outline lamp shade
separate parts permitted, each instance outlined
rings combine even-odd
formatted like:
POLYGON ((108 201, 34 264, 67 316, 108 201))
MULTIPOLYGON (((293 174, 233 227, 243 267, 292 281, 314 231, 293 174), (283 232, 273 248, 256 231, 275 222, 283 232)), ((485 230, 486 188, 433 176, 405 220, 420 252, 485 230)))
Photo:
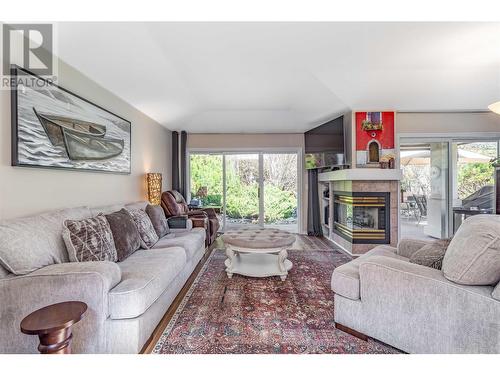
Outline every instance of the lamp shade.
POLYGON ((500 114, 500 101, 498 101, 488 106, 488 109, 491 111, 495 113, 500 114))
POLYGON ((162 173, 147 173, 147 178, 148 198, 149 202, 153 205, 160 205, 161 201, 162 185, 162 173))

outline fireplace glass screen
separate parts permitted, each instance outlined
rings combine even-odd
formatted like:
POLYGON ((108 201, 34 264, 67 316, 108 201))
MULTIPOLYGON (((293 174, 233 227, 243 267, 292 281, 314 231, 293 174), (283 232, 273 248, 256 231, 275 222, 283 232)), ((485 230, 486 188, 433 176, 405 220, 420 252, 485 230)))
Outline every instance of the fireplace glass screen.
POLYGON ((353 243, 390 243, 389 198, 389 193, 336 193, 334 196, 334 230, 335 232, 353 243))

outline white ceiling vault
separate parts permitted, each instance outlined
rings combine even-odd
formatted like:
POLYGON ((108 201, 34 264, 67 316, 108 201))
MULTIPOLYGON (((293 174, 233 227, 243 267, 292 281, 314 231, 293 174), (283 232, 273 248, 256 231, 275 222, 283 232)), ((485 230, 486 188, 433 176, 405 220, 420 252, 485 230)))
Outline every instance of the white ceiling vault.
POLYGON ((391 109, 403 111, 451 111, 484 110, 493 102, 500 100, 500 23, 58 23, 58 54, 62 59, 168 128, 174 130, 182 129, 191 132, 302 132, 347 109, 391 109))

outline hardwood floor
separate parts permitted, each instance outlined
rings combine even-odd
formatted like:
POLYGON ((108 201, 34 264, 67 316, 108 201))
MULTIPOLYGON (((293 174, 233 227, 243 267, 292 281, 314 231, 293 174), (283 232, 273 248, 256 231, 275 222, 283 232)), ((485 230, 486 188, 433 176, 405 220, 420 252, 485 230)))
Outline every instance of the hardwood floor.
MULTIPOLYGON (((212 252, 216 249, 224 247, 222 239, 219 237, 207 250, 204 256, 195 269, 161 320, 151 336, 144 346, 140 353, 143 354, 147 354, 151 353, 155 345, 160 338, 166 327, 179 306, 204 264, 207 260, 212 252)), ((297 235, 296 241, 291 249, 294 250, 322 250, 326 251, 334 249, 333 243, 322 237, 313 237, 302 235, 297 235)))

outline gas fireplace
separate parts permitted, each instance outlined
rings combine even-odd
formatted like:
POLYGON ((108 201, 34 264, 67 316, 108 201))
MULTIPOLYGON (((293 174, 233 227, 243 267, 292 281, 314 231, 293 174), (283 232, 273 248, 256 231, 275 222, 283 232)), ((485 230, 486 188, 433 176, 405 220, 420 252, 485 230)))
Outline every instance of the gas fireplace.
POLYGON ((333 213, 333 231, 345 239, 354 244, 388 244, 391 242, 390 235, 390 193, 380 192, 335 192, 333 199, 334 206, 333 213))

